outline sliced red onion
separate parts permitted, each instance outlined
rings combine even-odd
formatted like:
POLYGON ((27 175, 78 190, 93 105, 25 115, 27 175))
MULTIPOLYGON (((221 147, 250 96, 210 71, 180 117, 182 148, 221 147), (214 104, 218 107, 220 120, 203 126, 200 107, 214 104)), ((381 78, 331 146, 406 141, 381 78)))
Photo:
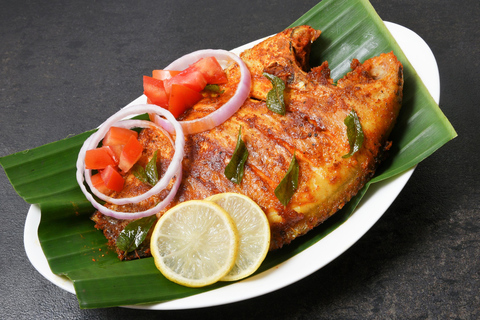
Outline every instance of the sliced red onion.
POLYGON ((154 214, 166 207, 173 198, 181 182, 182 168, 182 163, 184 152, 185 140, 182 127, 170 112, 158 106, 152 105, 137 105, 125 108, 116 113, 108 119, 100 126, 99 130, 90 136, 84 143, 79 153, 77 161, 77 181, 82 191, 95 208, 106 215, 121 219, 136 219, 154 214), (134 197, 124 198, 112 198, 98 191, 91 183, 91 170, 85 168, 84 162, 86 151, 97 147, 99 143, 104 137, 111 126, 120 126, 126 128, 139 127, 143 128, 148 127, 154 127, 160 129, 157 125, 149 121, 137 120, 129 120, 119 121, 127 117, 144 113, 150 113, 163 116, 174 126, 176 136, 174 145, 175 151, 170 164, 165 173, 155 186, 145 193, 134 197), (176 175, 175 184, 166 198, 156 206, 145 211, 139 212, 119 212, 108 209, 96 201, 92 194, 88 192, 84 184, 84 181, 88 184, 93 194, 99 198, 109 203, 120 205, 132 203, 137 203, 157 194, 167 187, 170 181, 176 175))
MULTIPOLYGON (((185 134, 191 134, 209 130, 221 124, 233 115, 240 107, 249 96, 251 83, 251 78, 249 70, 240 57, 228 51, 222 50, 207 49, 193 52, 178 59, 165 68, 165 70, 184 70, 190 65, 196 62, 202 58, 213 57, 220 61, 225 60, 230 61, 234 61, 239 65, 241 74, 240 81, 234 94, 230 100, 218 109, 203 118, 187 121, 180 121, 185 134)), ((174 133, 174 128, 171 123, 157 115, 154 117, 154 121, 166 129, 170 133, 174 133)))

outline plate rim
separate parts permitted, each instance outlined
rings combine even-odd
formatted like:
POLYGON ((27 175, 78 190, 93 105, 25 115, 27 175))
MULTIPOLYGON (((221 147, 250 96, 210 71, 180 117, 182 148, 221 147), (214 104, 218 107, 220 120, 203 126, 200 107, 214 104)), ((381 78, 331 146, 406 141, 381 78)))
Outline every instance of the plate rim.
MULTIPOLYGON (((319 270, 342 254, 355 243, 380 219, 402 190, 415 170, 415 167, 389 179, 371 185, 364 198, 350 218, 322 239, 303 251, 281 263, 275 267, 241 281, 220 288, 183 298, 154 304, 122 306, 134 309, 161 310, 182 310, 217 306, 241 301, 261 296, 288 286, 306 277, 319 270), (317 258, 320 253, 322 258, 314 263, 305 263, 305 259, 311 262, 312 252, 317 258)), ((440 81, 438 65, 432 51, 426 42, 415 32, 405 27, 395 23, 383 21, 422 80, 438 105, 440 97, 440 81)), ((41 214, 38 205, 31 205, 28 211, 24 229, 24 247, 28 258, 36 270, 45 278, 65 291, 75 294, 73 282, 66 277, 58 276, 51 271, 40 244, 38 236, 38 230, 41 214)), ((232 50, 238 52, 249 46, 262 40, 263 38, 232 50)), ((126 106, 139 103, 145 98, 141 96, 126 106)))

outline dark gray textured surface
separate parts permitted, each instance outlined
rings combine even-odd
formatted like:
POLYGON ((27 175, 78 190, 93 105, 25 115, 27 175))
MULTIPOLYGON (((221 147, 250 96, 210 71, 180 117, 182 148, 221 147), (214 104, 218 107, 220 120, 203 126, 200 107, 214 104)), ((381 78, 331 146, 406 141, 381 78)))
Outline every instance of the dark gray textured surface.
MULTIPOLYGON (((383 20, 395 22, 414 30, 429 44, 439 64, 441 83, 441 107, 460 136, 420 164, 401 194, 377 224, 349 250, 324 268, 299 282, 278 291, 250 300, 223 306, 194 310, 172 311, 142 311, 120 308, 80 310, 75 296, 60 289, 43 278, 29 263, 23 247, 23 226, 29 206, 15 192, 0 169, 0 242, 2 253, 0 265, 0 319, 50 319, 171 318, 190 319, 194 318, 265 319, 480 319, 480 188, 479 152, 480 140, 478 135, 480 90, 479 64, 480 44, 480 3, 476 0, 455 1, 437 0, 371 0, 383 20)), ((313 6, 318 1, 174 1, 87 1, 83 2, 4 0, 0 2, 0 156, 35 147, 86 131, 142 93, 141 76, 157 66, 164 66, 182 54, 201 48, 232 48, 282 30, 313 6)))

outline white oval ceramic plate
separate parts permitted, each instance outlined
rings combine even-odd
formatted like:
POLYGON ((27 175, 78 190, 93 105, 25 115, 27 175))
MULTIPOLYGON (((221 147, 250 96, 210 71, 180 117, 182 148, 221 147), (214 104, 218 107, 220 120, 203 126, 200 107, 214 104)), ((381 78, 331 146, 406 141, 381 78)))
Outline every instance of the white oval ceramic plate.
MULTIPOLYGON (((252 298, 280 289, 306 277, 324 266, 344 252, 363 236, 384 213, 395 199, 408 181, 414 170, 414 167, 406 172, 386 181, 373 184, 352 216, 340 226, 318 242, 302 252, 273 268, 257 275, 221 288, 192 296, 162 303, 126 307, 157 310, 187 309, 213 306, 231 303, 252 298)), ((440 93, 440 84, 438 68, 433 53, 425 42, 414 32, 396 23, 384 22, 438 104, 440 93)), ((73 283, 68 278, 58 276, 52 273, 40 245, 38 237, 38 226, 40 222, 40 209, 32 204, 28 213, 24 230, 24 244, 27 255, 33 266, 47 279, 64 290, 75 294, 73 283)), ((249 44, 233 50, 236 54, 253 45, 249 44)), ((145 98, 141 97, 129 104, 143 103, 145 98)))

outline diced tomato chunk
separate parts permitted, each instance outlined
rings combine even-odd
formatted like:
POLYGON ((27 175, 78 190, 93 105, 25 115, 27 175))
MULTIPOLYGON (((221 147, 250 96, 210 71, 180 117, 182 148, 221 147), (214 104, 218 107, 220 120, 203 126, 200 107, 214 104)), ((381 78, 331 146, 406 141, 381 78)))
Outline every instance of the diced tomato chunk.
POLYGON ((104 146, 110 146, 125 145, 128 141, 131 136, 138 137, 138 133, 136 131, 124 128, 111 126, 104 138, 102 142, 104 146))
POLYGON ((203 90, 207 84, 207 82, 201 72, 193 70, 186 69, 170 79, 165 80, 164 82, 166 94, 171 94, 171 88, 173 84, 183 85, 195 91, 199 92, 203 90))
POLYGON ((200 93, 185 86, 176 84, 173 84, 171 90, 169 102, 169 110, 176 118, 182 114, 185 110, 191 107, 201 100, 203 96, 200 93))
POLYGON ((112 166, 108 166, 103 170, 102 170, 100 174, 103 181, 106 187, 107 188, 118 192, 122 191, 124 184, 124 180, 120 173, 113 168, 112 166))
POLYGON ((141 156, 143 151, 143 147, 136 137, 131 136, 128 141, 123 148, 120 156, 120 160, 118 166, 123 172, 128 172, 138 160, 141 156))
POLYGON ((107 151, 110 155, 114 161, 115 162, 115 166, 118 165, 120 157, 120 152, 119 154, 116 150, 116 148, 121 148, 124 146, 104 146, 100 147, 103 148, 107 150, 107 151))
POLYGON ((112 150, 108 146, 104 146, 96 149, 87 150, 85 156, 85 165, 87 169, 98 170, 103 169, 110 165, 111 166, 116 166, 118 161, 115 161, 115 156, 112 150))
POLYGON ((185 70, 195 70, 201 72, 208 84, 222 84, 227 82, 227 78, 225 72, 215 57, 207 57, 201 59, 195 63, 185 70))
POLYGON ((97 173, 93 175, 92 175, 91 179, 93 187, 97 189, 100 192, 104 194, 109 194, 111 191, 111 189, 107 188, 101 176, 101 173, 97 173))
POLYGON ((180 73, 182 71, 164 70, 153 70, 152 73, 152 77, 159 80, 164 80, 169 79, 180 73))
POLYGON ((147 76, 143 76, 143 81, 144 93, 150 101, 152 103, 160 106, 166 108, 168 107, 168 96, 165 90, 164 81, 147 76))
POLYGON ((117 165, 118 165, 119 161, 120 161, 120 157, 124 146, 122 145, 114 145, 112 146, 108 146, 110 149, 113 155, 112 157, 113 157, 117 165))

